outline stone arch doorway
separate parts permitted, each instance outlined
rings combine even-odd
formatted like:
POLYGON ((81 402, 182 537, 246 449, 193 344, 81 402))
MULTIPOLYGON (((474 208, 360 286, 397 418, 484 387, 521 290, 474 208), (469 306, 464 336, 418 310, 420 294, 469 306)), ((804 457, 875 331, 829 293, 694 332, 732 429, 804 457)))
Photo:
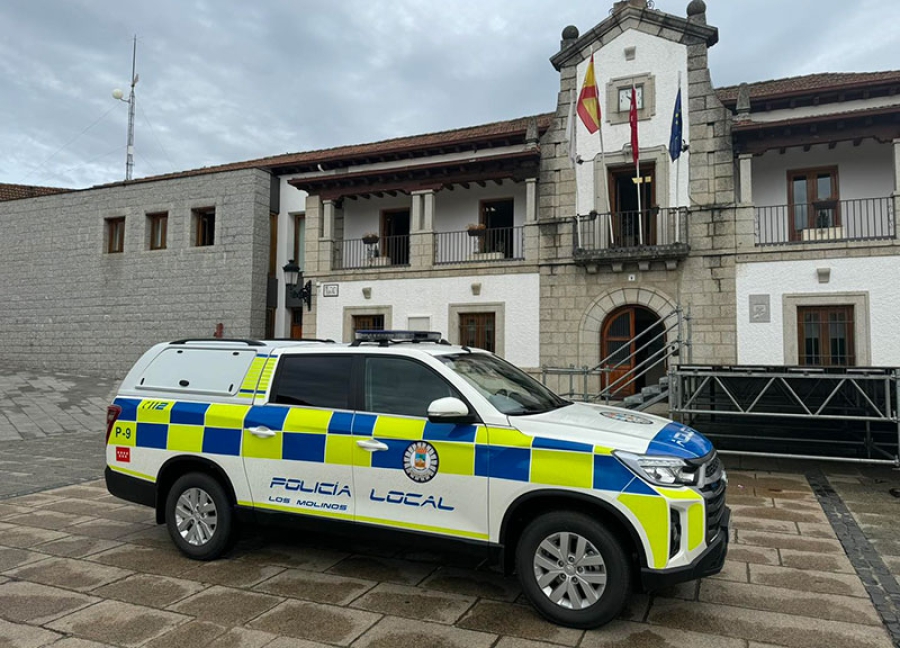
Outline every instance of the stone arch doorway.
POLYGON ((613 397, 617 399, 632 395, 649 385, 657 383, 660 378, 665 375, 666 367, 662 365, 655 366, 652 358, 658 357, 666 342, 665 335, 660 335, 665 328, 660 316, 648 307, 635 304, 628 304, 615 309, 606 316, 601 327, 599 343, 600 367, 607 370, 603 375, 602 388, 611 387, 613 397))

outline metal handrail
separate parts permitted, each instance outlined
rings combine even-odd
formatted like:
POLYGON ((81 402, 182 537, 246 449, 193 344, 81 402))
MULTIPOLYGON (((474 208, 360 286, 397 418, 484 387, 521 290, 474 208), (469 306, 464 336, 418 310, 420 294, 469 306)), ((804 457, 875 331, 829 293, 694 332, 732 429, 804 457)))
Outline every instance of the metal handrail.
POLYGON ((605 392, 607 403, 610 399, 610 396, 615 393, 619 393, 622 389, 633 383, 639 378, 647 374, 649 371, 668 359, 677 355, 673 345, 668 345, 655 352, 642 362, 634 367, 632 371, 628 372, 611 383, 599 393, 595 399, 596 401, 603 397, 605 392), (648 366, 642 371, 638 372, 638 370, 652 360, 658 355, 664 352, 664 357, 657 360, 648 366), (616 385, 625 378, 630 376, 629 380, 620 386, 616 385))

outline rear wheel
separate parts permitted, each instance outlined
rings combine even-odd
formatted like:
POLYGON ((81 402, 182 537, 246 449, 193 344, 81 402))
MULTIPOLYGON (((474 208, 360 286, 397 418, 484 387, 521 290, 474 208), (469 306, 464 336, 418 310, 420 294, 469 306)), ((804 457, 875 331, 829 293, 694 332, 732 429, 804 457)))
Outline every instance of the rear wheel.
POLYGON ((630 594, 631 584, 631 568, 625 552, 616 538, 602 524, 583 514, 563 511, 543 515, 535 519, 526 527, 519 540, 516 552, 516 567, 522 588, 527 597, 540 614, 555 623, 578 628, 591 628, 600 626, 615 618, 622 610, 630 594))
POLYGON ((176 546, 186 555, 197 560, 210 560, 218 557, 228 548, 233 532, 233 518, 231 505, 224 490, 218 481, 203 473, 189 473, 176 480, 169 492, 166 502, 166 522, 169 533, 176 546))

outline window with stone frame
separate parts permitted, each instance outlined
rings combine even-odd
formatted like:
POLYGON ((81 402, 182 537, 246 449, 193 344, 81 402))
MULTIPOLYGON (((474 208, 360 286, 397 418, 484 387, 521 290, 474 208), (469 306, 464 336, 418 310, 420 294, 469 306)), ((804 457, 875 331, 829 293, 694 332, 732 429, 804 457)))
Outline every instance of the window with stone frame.
POLYGON ((798 348, 798 364, 806 366, 852 366, 856 365, 854 326, 854 307, 850 304, 836 306, 797 306, 798 348))
POLYGON ((167 245, 167 228, 168 212, 160 212, 158 213, 147 214, 147 218, 149 222, 150 235, 149 250, 159 250, 166 249, 167 245))
POLYGON ((352 316, 352 333, 359 331, 365 331, 384 330, 384 325, 385 319, 383 314, 373 314, 369 315, 363 314, 352 316))
POLYGON ((111 254, 116 253, 122 253, 124 250, 125 217, 117 217, 106 219, 107 252, 111 254))
POLYGON ((492 352, 496 352, 496 320, 495 313, 489 312, 482 312, 478 313, 459 313, 459 345, 483 349, 492 352))

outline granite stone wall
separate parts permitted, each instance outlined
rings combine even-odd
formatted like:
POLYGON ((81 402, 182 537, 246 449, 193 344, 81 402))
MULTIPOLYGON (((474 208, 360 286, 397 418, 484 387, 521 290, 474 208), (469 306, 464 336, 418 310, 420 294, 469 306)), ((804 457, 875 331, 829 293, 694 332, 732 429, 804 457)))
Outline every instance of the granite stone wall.
POLYGON ((112 186, 37 198, 0 202, 0 365, 121 377, 148 347, 158 342, 186 337, 211 337, 220 322, 227 337, 261 337, 264 333, 271 175, 258 169, 232 172, 112 186), (197 247, 193 209, 215 206, 215 241, 213 246, 197 247), (168 212, 167 245, 164 250, 150 250, 149 213, 168 212), (124 252, 107 252, 107 219, 125 217, 124 252))

